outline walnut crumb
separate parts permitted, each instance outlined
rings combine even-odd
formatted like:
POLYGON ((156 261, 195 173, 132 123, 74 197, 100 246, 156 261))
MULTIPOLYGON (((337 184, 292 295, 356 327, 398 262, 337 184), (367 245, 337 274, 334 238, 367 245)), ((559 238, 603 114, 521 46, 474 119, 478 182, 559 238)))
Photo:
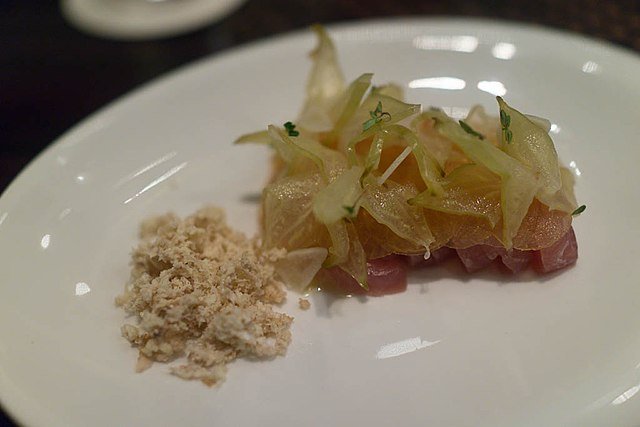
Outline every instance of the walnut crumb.
POLYGON ((311 304, 309 300, 303 298, 299 298, 299 308, 303 310, 308 310, 311 306, 311 304))
POLYGON ((218 384, 224 380, 228 364, 239 357, 256 358, 270 358, 285 354, 291 339, 290 326, 293 319, 288 315, 274 311, 273 304, 281 304, 286 296, 282 283, 276 279, 274 263, 286 255, 283 250, 262 250, 258 239, 250 239, 227 226, 224 213, 220 208, 206 207, 183 220, 170 213, 144 221, 140 228, 141 242, 132 254, 132 271, 124 293, 116 298, 116 304, 135 317, 135 322, 123 325, 121 329, 122 335, 140 351, 135 371, 142 372, 154 362, 172 362, 184 357, 184 364, 171 365, 170 372, 184 379, 197 379, 208 385, 218 384))

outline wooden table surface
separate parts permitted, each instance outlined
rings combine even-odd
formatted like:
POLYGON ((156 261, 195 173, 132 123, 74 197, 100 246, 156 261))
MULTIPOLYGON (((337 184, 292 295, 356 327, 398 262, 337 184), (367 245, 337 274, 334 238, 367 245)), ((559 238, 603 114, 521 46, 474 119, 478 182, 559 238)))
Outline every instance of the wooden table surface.
MULTIPOLYGON (((257 39, 306 27, 315 22, 329 23, 379 17, 406 16, 471 16, 532 23, 573 31, 612 42, 638 52, 640 48, 640 0, 601 1, 595 0, 397 0, 249 0, 229 16, 198 31, 178 37, 160 40, 132 42, 111 41, 83 34, 66 23, 60 13, 57 2, 40 0, 0 1, 0 192, 4 190, 25 165, 66 130, 100 107, 147 81, 193 60, 257 39)), ((0 426, 13 425, 0 409, 0 426)))

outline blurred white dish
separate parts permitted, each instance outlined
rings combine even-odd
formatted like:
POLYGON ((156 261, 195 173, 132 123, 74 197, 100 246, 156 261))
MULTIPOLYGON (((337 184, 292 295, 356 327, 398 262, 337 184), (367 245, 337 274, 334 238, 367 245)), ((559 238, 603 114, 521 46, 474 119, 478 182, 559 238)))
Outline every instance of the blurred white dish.
POLYGON ((246 0, 61 0, 61 9, 65 17, 74 25, 85 32, 99 36, 109 38, 127 40, 139 40, 173 36, 197 29, 225 16, 241 5, 246 0))

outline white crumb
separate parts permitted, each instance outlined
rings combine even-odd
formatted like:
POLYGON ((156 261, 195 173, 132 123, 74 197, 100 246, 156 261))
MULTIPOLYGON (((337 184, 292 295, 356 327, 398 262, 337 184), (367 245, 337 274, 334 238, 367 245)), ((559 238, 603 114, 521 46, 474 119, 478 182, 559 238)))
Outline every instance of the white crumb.
POLYGON ((135 317, 135 322, 121 326, 122 335, 140 351, 135 371, 142 372, 154 362, 171 362, 184 356, 184 363, 170 368, 173 374, 185 379, 198 379, 209 385, 217 384, 224 380, 228 363, 239 357, 256 358, 271 358, 285 353, 291 339, 290 327, 293 318, 273 310, 273 304, 281 304, 285 299, 283 284, 274 277, 274 263, 286 254, 283 250, 263 250, 257 239, 250 239, 228 227, 222 210, 215 207, 205 207, 183 220, 170 213, 144 221, 140 229, 141 242, 132 255, 132 272, 124 293, 116 298, 116 304, 135 317))

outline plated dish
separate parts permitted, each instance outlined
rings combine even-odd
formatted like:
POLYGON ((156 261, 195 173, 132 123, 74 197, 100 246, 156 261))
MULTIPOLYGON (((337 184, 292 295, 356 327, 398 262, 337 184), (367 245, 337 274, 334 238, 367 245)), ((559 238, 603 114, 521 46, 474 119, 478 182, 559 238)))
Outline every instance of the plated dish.
POLYGON ((284 310, 297 313, 292 329, 295 338, 286 356, 266 363, 240 362, 222 388, 212 389, 176 380, 154 366, 143 376, 132 375, 131 359, 136 355, 116 330, 124 315, 111 304, 128 274, 126 247, 134 247, 136 227, 142 217, 171 210, 184 216, 211 200, 228 210, 231 225, 249 234, 258 230, 256 196, 269 176, 268 150, 230 145, 237 136, 277 120, 283 124, 298 112, 290 98, 302 99, 307 62, 303 55, 314 45, 310 34, 296 34, 250 46, 203 61, 145 87, 95 115, 67 134, 29 166, 0 199, 0 256, 14 261, 4 267, 0 307, 0 341, 9 344, 0 351, 0 400, 20 421, 30 425, 161 425, 189 420, 191 424, 235 425, 305 423, 363 424, 504 425, 601 425, 614 419, 617 425, 634 425, 640 413, 635 395, 639 387, 640 336, 635 329, 640 298, 634 273, 634 249, 640 233, 633 219, 639 205, 635 183, 640 177, 634 161, 639 156, 637 115, 640 63, 635 56, 610 46, 565 34, 479 21, 403 20, 329 28, 343 57, 345 75, 355 79, 365 63, 382 80, 403 84, 408 102, 440 106, 450 115, 464 117, 468 106, 479 103, 489 109, 496 95, 504 95, 522 110, 554 119, 551 128, 558 152, 576 176, 578 198, 589 201, 589 213, 575 224, 581 247, 580 264, 562 274, 541 279, 532 276, 506 281, 490 270, 468 280, 429 272, 411 276, 408 291, 388 299, 336 299, 321 293, 313 298, 311 311, 298 312, 296 298, 290 298, 284 310), (271 69, 269 84, 252 78, 254 69, 271 69), (613 100, 616 108, 602 108, 613 100))
POLYGON ((571 219, 586 210, 585 204, 578 207, 574 192, 575 179, 571 171, 561 164, 550 135, 551 121, 519 112, 498 95, 495 116, 479 105, 471 106, 462 118, 452 118, 440 108, 405 102, 403 87, 392 82, 372 82, 373 73, 363 73, 347 85, 334 44, 322 26, 314 26, 319 42, 310 55, 313 62, 306 86, 305 102, 294 124, 290 121, 239 137, 235 143, 255 143, 273 148, 272 175, 261 196, 261 235, 265 248, 285 248, 296 261, 296 270, 305 264, 306 275, 280 273, 291 288, 301 290, 327 282, 334 289, 371 296, 395 293, 405 289, 404 268, 407 259, 415 266, 440 260, 455 252, 469 273, 480 270, 499 257, 504 267, 515 275, 533 264, 541 274, 556 271, 576 263, 577 245, 571 219))
MULTIPOLYGON (((455 120, 438 108, 405 103, 402 87, 393 83, 372 87, 372 73, 364 73, 347 86, 333 41, 322 26, 316 24, 317 45, 311 53, 312 67, 307 81, 305 105, 297 119, 237 138, 235 144, 252 143, 269 146, 274 152, 270 182, 262 189, 260 212, 261 231, 253 240, 227 226, 224 209, 206 206, 183 220, 170 213, 145 219, 140 225, 140 243, 132 253, 130 278, 115 302, 131 317, 121 328, 122 335, 139 351, 136 372, 146 371, 156 362, 169 363, 171 373, 186 380, 200 380, 209 386, 222 384, 228 364, 241 356, 258 361, 284 355, 291 340, 291 317, 273 310, 285 300, 284 286, 299 292, 331 292, 344 296, 382 296, 407 290, 407 268, 432 267, 455 254, 470 274, 500 261, 503 269, 517 275, 532 265, 541 273, 554 272, 575 264, 578 253, 572 219, 587 208, 577 205, 574 193, 575 180, 570 170, 561 165, 550 135, 551 121, 521 113, 497 96, 499 116, 492 117, 480 106, 472 107, 465 119, 455 120)), ((309 308, 310 302, 301 297, 299 306, 309 308)))

